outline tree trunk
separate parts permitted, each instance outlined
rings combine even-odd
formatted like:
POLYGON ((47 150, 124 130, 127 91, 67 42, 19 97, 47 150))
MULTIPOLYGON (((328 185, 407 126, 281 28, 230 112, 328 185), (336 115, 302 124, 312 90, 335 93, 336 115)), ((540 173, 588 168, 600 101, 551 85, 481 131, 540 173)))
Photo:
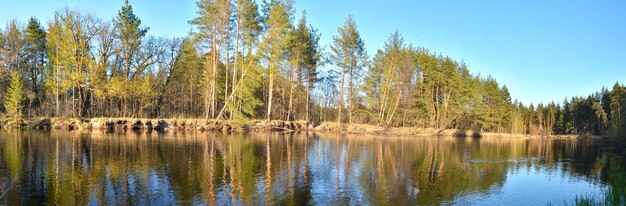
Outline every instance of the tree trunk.
MULTIPOLYGON (((249 70, 248 70, 251 66, 253 62, 254 61, 250 61, 248 65, 245 67, 242 68, 248 68, 248 69, 242 71, 241 77, 240 78, 236 85, 231 92, 229 99, 230 98, 234 98, 235 94, 246 75, 249 70)), ((227 105, 228 105, 228 101, 225 102, 225 103, 220 110, 220 111, 216 117, 216 120, 219 120, 222 116, 225 110, 227 105)), ((263 39, 260 44, 262 45, 266 42, 267 38, 263 38, 263 39)), ((257 56, 261 50, 257 50, 253 56, 257 56)), ((249 55, 251 52, 251 48, 249 48, 248 53, 249 55)), ((273 28, 270 28, 270 32, 272 29, 273 28)))
POLYGON ((306 111, 305 118, 308 123, 309 121, 309 116, 310 110, 309 112, 310 104, 309 106, 310 102, 310 78, 307 77, 307 81, 306 94, 306 106, 305 113, 306 111))
MULTIPOLYGON (((378 119, 379 117, 378 124, 379 126, 383 123, 384 119, 385 106, 386 106, 385 102, 386 102, 388 88, 384 86, 383 86, 382 90, 383 88, 382 94, 379 101, 379 110, 378 119)), ((381 85, 382 87, 382 84, 381 85)))
MULTIPOLYGON (((209 83, 206 84, 205 97, 205 120, 208 120, 210 116, 211 100, 211 87, 209 83)), ((205 63, 206 71, 207 78, 209 78, 210 68, 212 68, 208 66, 209 61, 209 57, 207 55, 205 63)))
POLYGON ((213 60, 212 64, 213 66, 211 82, 211 109, 210 107, 211 114, 211 118, 215 117, 216 97, 217 97, 216 90, 216 82, 217 74, 218 60, 219 60, 218 56, 219 52, 218 51, 219 47, 217 41, 217 34, 216 32, 213 36, 213 60))
POLYGON ((348 123, 352 123, 352 119, 353 105, 353 72, 351 72, 349 79, 349 84, 348 99, 349 109, 348 113, 349 118, 348 123))
POLYGON ((225 69, 225 73, 224 96, 224 102, 228 101, 228 97, 229 73, 229 55, 228 46, 226 46, 226 52, 225 69))
POLYGON ((273 77, 273 73, 272 69, 273 67, 274 66, 270 65, 269 74, 269 80, 268 93, 268 97, 267 116, 267 121, 270 121, 271 119, 271 114, 273 95, 273 85, 274 81, 273 77))
POLYGON ((288 108, 287 121, 291 121, 293 117, 292 115, 293 105, 293 98, 294 86, 295 72, 295 68, 296 67, 292 66, 290 80, 290 86, 289 103, 288 108))
POLYGON ((387 121, 387 125, 389 125, 390 124, 393 117, 399 105, 399 103, 401 99, 402 93, 402 89, 398 95, 397 101, 396 102, 394 108, 388 116, 389 116, 387 121))
MULTIPOLYGON (((240 27, 240 21, 238 18, 238 23, 236 29, 235 36, 235 40, 234 61, 233 65, 232 84, 232 90, 234 91, 236 86, 237 78, 237 68, 238 64, 239 48, 239 43, 240 33, 239 35, 240 27)), ((232 105, 231 108, 231 119, 235 118, 236 110, 235 104, 235 99, 234 97, 229 99, 229 102, 230 100, 232 105)), ((226 98, 225 101, 227 101, 226 98)))
POLYGON ((344 103, 344 85, 345 77, 345 73, 342 69, 341 76, 341 83, 339 100, 338 105, 338 113, 337 122, 339 123, 343 122, 341 120, 342 110, 344 103))

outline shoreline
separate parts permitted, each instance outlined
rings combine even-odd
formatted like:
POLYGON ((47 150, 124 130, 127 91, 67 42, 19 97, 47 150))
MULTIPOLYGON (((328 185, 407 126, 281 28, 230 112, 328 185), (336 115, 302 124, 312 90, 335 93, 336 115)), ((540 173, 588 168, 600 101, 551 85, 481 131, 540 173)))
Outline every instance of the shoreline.
MULTIPOLYGON (((46 131, 58 130, 65 131, 95 131, 116 132, 133 131, 140 132, 144 131, 171 132, 215 132, 238 133, 261 131, 286 132, 307 131, 337 134, 358 134, 392 136, 435 137, 460 137, 483 138, 499 138, 503 139, 510 138, 522 139, 539 138, 564 139, 601 138, 594 136, 570 135, 535 135, 468 131, 453 129, 443 129, 407 127, 386 127, 364 124, 354 124, 330 122, 315 122, 274 120, 270 121, 262 120, 223 120, 219 121, 199 119, 165 118, 150 119, 146 118, 61 118, 36 117, 24 119, 20 127, 26 129, 46 131)), ((0 129, 16 128, 15 123, 7 120, 2 120, 0 129)))

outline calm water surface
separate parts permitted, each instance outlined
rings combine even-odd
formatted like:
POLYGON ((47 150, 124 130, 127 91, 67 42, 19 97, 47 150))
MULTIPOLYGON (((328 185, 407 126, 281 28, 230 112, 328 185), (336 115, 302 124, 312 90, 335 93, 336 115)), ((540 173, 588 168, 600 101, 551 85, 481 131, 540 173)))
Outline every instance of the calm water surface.
POLYGON ((207 134, 161 134, 153 133, 103 134, 12 132, 0 131, 0 196, 0 204, 13 205, 53 204, 62 205, 106 204, 159 205, 169 204, 200 205, 212 204, 229 205, 424 205, 441 204, 480 205, 545 205, 549 203, 560 204, 579 195, 599 196, 609 187, 605 175, 609 162, 616 161, 600 150, 599 144, 586 141, 532 140, 505 140, 487 139, 343 136, 277 133, 239 135, 207 134))

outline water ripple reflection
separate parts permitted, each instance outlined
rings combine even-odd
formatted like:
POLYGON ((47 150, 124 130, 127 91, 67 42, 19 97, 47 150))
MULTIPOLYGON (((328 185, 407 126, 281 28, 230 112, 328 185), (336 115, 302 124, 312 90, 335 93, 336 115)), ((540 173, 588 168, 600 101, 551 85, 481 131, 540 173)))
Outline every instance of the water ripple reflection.
POLYGON ((132 133, 125 134, 12 132, 0 131, 0 189, 10 189, 0 204, 15 205, 47 204, 70 205, 96 204, 165 205, 175 204, 198 205, 382 205, 478 204, 483 205, 543 205, 549 202, 559 203, 583 194, 600 195, 607 187, 605 173, 609 156, 600 150, 600 145, 582 141, 521 140, 498 140, 467 138, 425 138, 340 136, 299 133, 263 133, 243 135, 205 134, 180 134, 132 133))

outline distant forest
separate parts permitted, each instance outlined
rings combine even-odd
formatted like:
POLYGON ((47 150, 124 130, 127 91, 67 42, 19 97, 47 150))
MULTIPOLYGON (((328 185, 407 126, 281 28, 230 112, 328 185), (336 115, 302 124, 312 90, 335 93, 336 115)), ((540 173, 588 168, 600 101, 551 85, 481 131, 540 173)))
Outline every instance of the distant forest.
POLYGON ((17 119, 42 116, 83 118, 96 117, 171 118, 194 118, 228 120, 264 119, 275 120, 335 121, 345 123, 356 123, 395 127, 413 127, 543 135, 567 134, 604 135, 622 137, 626 136, 626 87, 619 83, 586 97, 574 97, 559 103, 528 105, 512 100, 507 88, 491 77, 472 74, 465 63, 406 42, 398 32, 392 33, 383 47, 374 54, 368 54, 353 17, 349 16, 334 35, 332 45, 319 45, 320 33, 307 22, 305 11, 297 21, 292 1, 271 0, 258 4, 253 0, 199 0, 197 4, 197 16, 189 22, 194 28, 185 38, 165 38, 146 35, 149 29, 133 11, 128 0, 112 20, 104 20, 87 13, 65 8, 56 11, 54 17, 43 22, 33 17, 25 25, 13 19, 0 32, 0 99, 3 103, 0 108, 6 119, 17 119))

